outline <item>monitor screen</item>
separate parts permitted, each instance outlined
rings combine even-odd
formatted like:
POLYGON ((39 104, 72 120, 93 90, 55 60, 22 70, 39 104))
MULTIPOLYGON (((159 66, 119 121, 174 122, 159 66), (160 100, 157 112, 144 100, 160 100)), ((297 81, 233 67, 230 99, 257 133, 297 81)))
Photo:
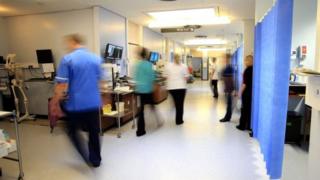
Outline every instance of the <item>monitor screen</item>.
POLYGON ((158 61, 159 59, 159 53, 155 52, 151 52, 150 54, 149 61, 154 63, 158 61))
POLYGON ((105 55, 105 58, 112 59, 121 59, 122 57, 123 49, 122 47, 110 44, 107 44, 105 55))
POLYGON ((159 53, 156 53, 155 56, 155 61, 158 61, 159 59, 159 53))
POLYGON ((118 59, 122 59, 123 49, 122 47, 118 47, 118 52, 117 57, 118 59))
POLYGON ((115 59, 119 59, 118 60, 122 58, 123 48, 119 46, 117 46, 116 45, 115 50, 113 58, 115 59))
POLYGON ((152 62, 154 58, 154 52, 150 52, 149 58, 149 62, 150 60, 152 62))
POLYGON ((114 58, 115 50, 115 46, 111 44, 107 44, 105 54, 105 58, 112 59, 114 58))
POLYGON ((41 50, 36 50, 36 52, 39 65, 40 64, 53 63, 53 55, 51 49, 45 49, 41 50))
POLYGON ((6 64, 6 62, 3 57, 4 56, 0 56, 0 64, 6 64))

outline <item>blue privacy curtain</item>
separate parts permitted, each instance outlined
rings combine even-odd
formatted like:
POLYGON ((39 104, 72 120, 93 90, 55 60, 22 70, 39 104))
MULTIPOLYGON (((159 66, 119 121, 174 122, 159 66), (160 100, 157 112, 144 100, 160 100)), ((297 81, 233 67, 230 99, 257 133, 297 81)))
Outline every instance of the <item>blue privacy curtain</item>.
POLYGON ((235 66, 235 77, 234 77, 236 81, 236 88, 238 91, 242 83, 243 66, 244 50, 243 45, 241 45, 234 53, 232 56, 232 63, 234 68, 235 66))
POLYGON ((255 138, 257 138, 260 144, 267 166, 267 170, 272 179, 281 179, 283 156, 285 131, 288 101, 289 81, 290 61, 292 26, 293 0, 277 0, 274 6, 265 17, 262 22, 257 24, 255 30, 255 52, 253 88, 253 97, 252 126, 255 138))

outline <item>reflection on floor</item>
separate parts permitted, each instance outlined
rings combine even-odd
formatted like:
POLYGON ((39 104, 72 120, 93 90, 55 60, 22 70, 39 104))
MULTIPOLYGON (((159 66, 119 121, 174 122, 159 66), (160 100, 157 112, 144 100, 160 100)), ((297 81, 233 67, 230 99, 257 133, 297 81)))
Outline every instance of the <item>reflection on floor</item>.
MULTIPOLYGON (((284 161, 283 168, 283 176, 282 180, 305 180, 307 179, 308 167, 308 153, 304 150, 297 146, 291 145, 285 145, 284 161)), ((316 180, 319 177, 315 177, 316 180)))
MULTIPOLYGON (((71 146, 62 128, 57 128, 53 135, 49 134, 49 127, 21 124, 22 135, 23 161, 27 180, 85 180, 89 179, 102 180, 267 180, 266 172, 256 141, 250 138, 247 133, 236 130, 237 116, 235 116, 233 122, 225 124, 217 122, 223 116, 225 109, 223 96, 220 96, 218 101, 213 99, 207 82, 197 82, 189 87, 185 108, 185 124, 178 127, 174 124, 174 113, 170 99, 162 104, 158 108, 165 123, 163 127, 157 128, 153 115, 147 115, 147 135, 139 138, 135 137, 135 131, 131 129, 131 124, 127 124, 123 129, 123 135, 121 139, 117 139, 115 131, 108 131, 103 137, 103 165, 97 169, 91 169, 84 164, 71 146)), ((17 174, 17 168, 16 163, 0 159, 0 163, 4 172, 4 179, 13 180, 17 174)), ((12 124, 5 122, 0 122, 0 126, 12 132, 12 124)))

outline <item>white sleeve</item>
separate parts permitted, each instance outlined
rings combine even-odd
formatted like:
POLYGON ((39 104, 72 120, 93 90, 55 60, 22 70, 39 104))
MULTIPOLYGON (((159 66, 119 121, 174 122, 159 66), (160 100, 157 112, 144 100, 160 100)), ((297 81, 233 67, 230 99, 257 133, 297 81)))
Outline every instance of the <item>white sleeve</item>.
POLYGON ((189 73, 188 68, 185 64, 183 70, 184 68, 184 75, 185 77, 189 77, 190 76, 189 73))

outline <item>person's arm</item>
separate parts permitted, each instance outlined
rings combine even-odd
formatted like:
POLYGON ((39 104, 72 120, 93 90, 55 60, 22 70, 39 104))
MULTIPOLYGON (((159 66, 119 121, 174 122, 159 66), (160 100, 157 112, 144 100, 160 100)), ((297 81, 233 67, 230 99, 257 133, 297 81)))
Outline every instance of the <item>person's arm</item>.
POLYGON ((245 89, 246 89, 247 79, 248 81, 247 77, 248 79, 247 74, 247 70, 245 70, 243 74, 243 80, 239 93, 240 98, 242 96, 245 89))
POLYGON ((55 85, 54 92, 54 99, 58 100, 62 100, 66 98, 66 93, 68 89, 68 83, 58 83, 55 85))
POLYGON ((103 87, 107 84, 107 80, 103 79, 104 73, 106 72, 103 72, 107 70, 102 67, 103 63, 103 59, 99 57, 96 58, 98 58, 100 62, 99 61, 99 66, 96 68, 98 68, 97 71, 97 77, 99 81, 99 86, 100 90, 103 89, 105 88, 103 87))
POLYGON ((153 68, 152 71, 153 82, 156 83, 157 75, 157 73, 153 68))
POLYGON ((61 61, 61 62, 58 69, 56 78, 55 79, 57 84, 55 85, 54 92, 54 96, 53 98, 57 100, 61 100, 65 98, 66 98, 66 92, 68 91, 69 73, 69 69, 68 65, 66 61, 67 60, 63 58, 61 61))
POLYGON ((246 84, 242 84, 239 92, 239 97, 241 97, 242 96, 244 91, 246 88, 246 84))

